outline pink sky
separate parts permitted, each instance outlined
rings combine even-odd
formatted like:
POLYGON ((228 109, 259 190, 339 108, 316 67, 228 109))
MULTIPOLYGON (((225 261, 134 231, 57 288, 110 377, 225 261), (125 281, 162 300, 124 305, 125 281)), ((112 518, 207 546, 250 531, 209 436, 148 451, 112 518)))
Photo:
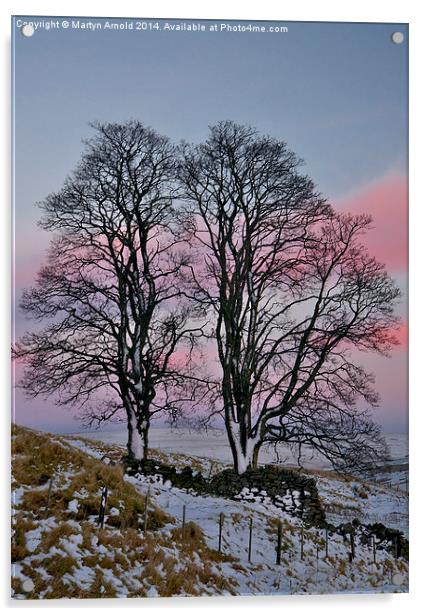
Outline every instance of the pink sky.
MULTIPOLYGON (((370 252, 386 265, 389 273, 395 278, 403 293, 403 297, 398 310, 402 320, 402 325, 397 335, 401 345, 393 351, 390 359, 363 355, 362 359, 368 369, 372 370, 377 376, 376 384, 382 400, 381 407, 376 412, 376 417, 390 429, 397 429, 397 425, 405 425, 407 410, 407 364, 408 330, 406 308, 406 296, 408 255, 408 190, 406 177, 397 173, 388 173, 384 177, 361 188, 333 202, 337 209, 357 213, 370 213, 373 217, 372 229, 366 234, 364 241, 370 252)), ((42 400, 26 401, 20 392, 17 392, 17 422, 26 424, 39 425, 57 424, 77 427, 77 423, 72 420, 73 412, 57 408, 49 401, 42 400)), ((34 236, 32 243, 18 237, 16 268, 16 286, 18 290, 30 283, 43 259, 49 235, 45 233, 34 236)), ((22 331, 22 317, 20 317, 18 331, 22 331)), ((205 354, 210 358, 210 351, 205 354)))
POLYGON ((381 179, 365 187, 353 194, 347 196, 334 203, 338 209, 343 209, 355 214, 368 213, 372 215, 373 219, 372 228, 365 237, 365 244, 376 257, 387 266, 389 272, 406 271, 408 264, 408 184, 406 176, 396 173, 390 173, 381 179))
POLYGON ((374 412, 377 419, 391 430, 399 429, 403 430, 408 418, 408 324, 407 301, 408 265, 408 182, 406 176, 395 172, 389 172, 385 176, 338 200, 334 205, 340 210, 345 210, 354 213, 369 213, 373 216, 372 228, 366 235, 364 241, 370 252, 387 267, 388 272, 396 281, 402 292, 402 298, 397 310, 402 322, 397 335, 400 344, 392 351, 390 359, 370 355, 363 358, 367 368, 376 373, 376 386, 381 396, 381 406, 374 412))

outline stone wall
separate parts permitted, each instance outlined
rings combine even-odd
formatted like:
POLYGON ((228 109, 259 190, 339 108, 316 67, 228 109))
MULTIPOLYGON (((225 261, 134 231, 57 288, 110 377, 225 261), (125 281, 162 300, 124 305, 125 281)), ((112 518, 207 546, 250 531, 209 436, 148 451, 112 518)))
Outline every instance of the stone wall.
POLYGON ((146 460, 136 468, 128 467, 127 472, 134 474, 140 473, 146 475, 160 475, 164 482, 169 481, 174 486, 179 488, 190 489, 199 494, 207 494, 241 501, 270 503, 285 512, 303 519, 306 524, 324 528, 326 522, 325 514, 317 490, 315 479, 294 471, 270 465, 247 471, 242 475, 238 475, 233 469, 227 469, 207 479, 200 473, 194 473, 190 467, 186 467, 180 471, 173 467, 150 460, 146 460))
POLYGON ((326 520, 324 511, 321 504, 315 480, 298 472, 269 465, 247 471, 242 475, 237 475, 232 469, 228 469, 214 476, 210 482, 210 490, 212 494, 229 498, 251 502, 270 502, 276 507, 285 512, 303 519, 306 524, 318 527, 324 526, 326 520))
POLYGON ((269 465, 246 471, 243 475, 239 475, 232 469, 226 469, 208 479, 198 472, 194 472, 189 465, 180 470, 153 460, 147 460, 135 466, 127 466, 126 473, 134 475, 144 475, 182 489, 190 490, 194 493, 222 497, 238 501, 253 502, 260 502, 267 505, 271 504, 286 513, 302 519, 307 527, 327 528, 331 537, 335 533, 341 536, 350 543, 350 538, 353 534, 355 544, 368 544, 374 536, 377 550, 385 550, 397 557, 401 556, 407 560, 409 547, 408 541, 401 532, 378 523, 371 525, 366 525, 357 520, 336 526, 327 522, 314 478, 294 470, 280 468, 276 466, 269 465))

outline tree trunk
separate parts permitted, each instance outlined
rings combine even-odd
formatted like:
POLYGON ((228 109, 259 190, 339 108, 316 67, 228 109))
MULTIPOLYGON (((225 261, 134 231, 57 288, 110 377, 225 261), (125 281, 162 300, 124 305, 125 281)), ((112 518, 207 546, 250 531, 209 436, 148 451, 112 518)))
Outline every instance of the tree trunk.
POLYGON ((148 457, 148 442, 149 428, 150 424, 148 420, 143 420, 141 423, 140 430, 142 434, 143 442, 143 459, 147 459, 148 457))
POLYGON ((146 452, 148 440, 147 437, 147 430, 145 435, 144 432, 139 425, 134 411, 128 411, 128 442, 127 444, 129 460, 140 461, 146 458, 146 452))
POLYGON ((259 452, 262 444, 263 443, 259 442, 254 447, 252 464, 253 468, 257 468, 258 464, 258 460, 259 452))
POLYGON ((246 430, 243 430, 238 422, 230 421, 227 422, 227 431, 233 457, 234 466, 234 470, 240 475, 249 469, 255 466, 254 462, 257 461, 257 457, 256 448, 259 444, 259 439, 247 436, 246 430))

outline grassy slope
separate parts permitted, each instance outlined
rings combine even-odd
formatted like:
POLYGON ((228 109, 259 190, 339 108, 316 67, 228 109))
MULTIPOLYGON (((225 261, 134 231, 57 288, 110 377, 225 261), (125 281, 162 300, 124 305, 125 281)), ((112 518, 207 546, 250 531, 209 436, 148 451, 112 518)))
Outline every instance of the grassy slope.
MULTIPOLYGON (((142 477, 139 482, 124 476, 122 467, 105 464, 110 460, 118 461, 123 452, 121 448, 86 439, 54 436, 15 427, 13 439, 13 465, 14 489, 12 558, 14 564, 12 586, 15 598, 30 598, 200 595, 305 592, 362 592, 407 590, 407 564, 401 559, 397 562, 384 553, 377 556, 377 566, 372 566, 368 548, 358 547, 356 563, 347 564, 347 548, 338 540, 331 545, 329 559, 317 559, 317 547, 324 551, 323 541, 314 529, 306 530, 304 541, 305 557, 301 562, 298 522, 260 503, 251 504, 199 497, 162 485, 152 485, 148 521, 148 532, 143 535, 144 503, 148 484, 142 477), (223 510, 232 521, 229 534, 224 534, 225 551, 233 557, 217 553, 216 524, 202 519, 203 510, 214 516, 223 510), (278 514, 284 525, 284 553, 281 567, 273 565, 278 514), (252 514, 260 523, 254 532, 255 564, 249 564, 246 557, 248 520, 252 514), (183 501, 188 508, 200 512, 200 527, 190 521, 182 538, 179 517, 183 501), (105 530, 98 530, 97 521, 101 489, 106 484, 109 490, 105 530), (404 584, 396 586, 389 582, 396 572, 402 575, 404 584), (54 482, 47 511, 49 477, 54 474, 54 482), (34 587, 30 592, 24 581, 32 580, 34 587)), ((212 461, 154 451, 153 456, 181 468, 187 464, 205 473, 212 472, 212 461)), ((338 478, 329 477, 335 490, 338 478)), ((221 467, 213 462, 213 473, 221 467)))
POLYGON ((132 597, 233 593, 233 580, 223 580, 217 565, 226 558, 207 547, 200 529, 194 524, 188 525, 184 539, 175 527, 175 520, 150 502, 147 534, 143 537, 144 500, 134 487, 123 479, 121 466, 109 466, 66 444, 62 439, 15 426, 13 437, 13 488, 15 497, 13 505, 12 568, 12 583, 13 595, 18 598, 45 598, 76 597, 85 598, 127 596, 132 597), (108 526, 103 530, 98 530, 97 521, 101 489, 105 485, 109 488, 108 505, 109 509, 108 526), (29 578, 33 582, 34 590, 25 593, 23 582, 29 578), (49 507, 47 511, 49 476, 54 475, 49 507))

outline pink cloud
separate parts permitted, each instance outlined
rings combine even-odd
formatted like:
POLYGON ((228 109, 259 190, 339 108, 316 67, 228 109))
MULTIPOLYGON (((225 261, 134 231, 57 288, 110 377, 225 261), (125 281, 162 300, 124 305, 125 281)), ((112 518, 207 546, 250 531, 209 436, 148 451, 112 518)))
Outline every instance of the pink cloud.
POLYGON ((352 194, 337 200, 336 208, 355 214, 366 213, 371 214, 373 218, 372 229, 366 234, 364 242, 371 253, 391 271, 406 269, 408 265, 408 186, 407 177, 392 172, 380 180, 352 194))
POLYGON ((395 333, 396 336, 398 340, 400 346, 399 348, 404 351, 406 351, 408 347, 408 339, 409 333, 408 322, 404 320, 399 328, 395 333))

